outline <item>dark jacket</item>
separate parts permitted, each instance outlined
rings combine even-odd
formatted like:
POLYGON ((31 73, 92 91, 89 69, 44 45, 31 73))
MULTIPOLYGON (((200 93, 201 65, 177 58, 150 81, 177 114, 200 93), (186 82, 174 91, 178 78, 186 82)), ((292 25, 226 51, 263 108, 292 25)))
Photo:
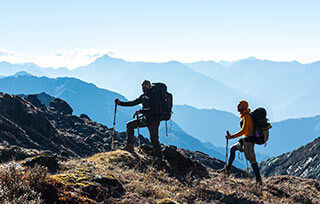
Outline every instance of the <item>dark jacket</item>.
POLYGON ((156 104, 157 100, 156 101, 156 96, 153 89, 150 89, 150 90, 143 94, 139 97, 136 99, 132 101, 124 102, 120 101, 120 106, 134 106, 140 104, 142 104, 142 108, 140 111, 143 115, 150 119, 156 118, 157 116, 156 104))

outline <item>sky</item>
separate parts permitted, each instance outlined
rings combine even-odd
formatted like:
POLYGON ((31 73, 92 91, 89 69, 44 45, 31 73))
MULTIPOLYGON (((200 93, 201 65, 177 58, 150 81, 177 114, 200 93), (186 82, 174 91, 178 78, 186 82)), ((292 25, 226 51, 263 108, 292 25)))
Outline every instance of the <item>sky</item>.
POLYGON ((222 60, 231 61, 254 56, 260 59, 268 59, 276 61, 298 61, 302 63, 308 63, 320 60, 320 1, 312 0, 299 1, 295 0, 264 0, 258 1, 240 0, 163 0, 159 1, 147 0, 57 0, 53 1, 45 0, 0 0, 0 61, 8 61, 13 63, 34 62, 40 66, 65 67, 73 68, 90 63, 96 58, 105 54, 123 58, 129 61, 147 61, 160 62, 172 60, 187 62, 206 60, 218 61, 222 60))

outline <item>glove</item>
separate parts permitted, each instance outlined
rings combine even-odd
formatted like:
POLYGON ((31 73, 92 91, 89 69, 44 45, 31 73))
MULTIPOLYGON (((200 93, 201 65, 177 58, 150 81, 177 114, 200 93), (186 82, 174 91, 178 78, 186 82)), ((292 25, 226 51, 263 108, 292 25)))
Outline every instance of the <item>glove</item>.
POLYGON ((225 137, 227 138, 225 139, 232 139, 233 138, 232 135, 231 136, 228 130, 227 133, 225 137))
POLYGON ((115 104, 119 105, 120 103, 120 101, 117 97, 115 100, 115 104))

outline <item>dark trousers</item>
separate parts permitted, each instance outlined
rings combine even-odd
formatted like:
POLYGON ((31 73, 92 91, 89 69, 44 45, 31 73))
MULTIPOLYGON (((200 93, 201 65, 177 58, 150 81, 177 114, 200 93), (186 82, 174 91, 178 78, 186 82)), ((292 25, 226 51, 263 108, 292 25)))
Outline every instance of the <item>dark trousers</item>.
POLYGON ((148 120, 144 117, 141 118, 132 120, 128 122, 126 126, 127 130, 127 144, 134 144, 134 129, 140 127, 147 127, 149 131, 150 137, 151 142, 153 146, 153 151, 155 156, 159 158, 162 158, 161 145, 160 147, 158 131, 159 131, 160 120, 156 119, 152 120, 148 120))

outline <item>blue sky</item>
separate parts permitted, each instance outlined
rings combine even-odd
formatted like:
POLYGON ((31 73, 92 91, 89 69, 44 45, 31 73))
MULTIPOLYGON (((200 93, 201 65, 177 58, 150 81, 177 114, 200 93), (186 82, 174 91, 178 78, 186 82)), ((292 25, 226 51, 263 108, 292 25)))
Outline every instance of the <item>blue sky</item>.
MULTIPOLYGON (((272 0, 264 1, 247 1, 183 0, 141 1, 125 0, 110 1, 86 0, 63 0, 48 1, 40 0, 36 1, 0 0, 0 49, 4 52, 8 51, 31 60, 46 61, 48 56, 59 55, 56 50, 66 53, 77 51, 84 49, 92 54, 96 52, 100 54, 113 52, 117 56, 133 61, 157 61, 178 60, 184 62, 203 60, 226 60, 230 61, 253 56, 263 59, 268 59, 280 61, 290 61, 295 60, 305 63, 320 60, 320 1, 276 1, 272 0)), ((54 62, 56 58, 52 58, 49 64, 54 62)))

